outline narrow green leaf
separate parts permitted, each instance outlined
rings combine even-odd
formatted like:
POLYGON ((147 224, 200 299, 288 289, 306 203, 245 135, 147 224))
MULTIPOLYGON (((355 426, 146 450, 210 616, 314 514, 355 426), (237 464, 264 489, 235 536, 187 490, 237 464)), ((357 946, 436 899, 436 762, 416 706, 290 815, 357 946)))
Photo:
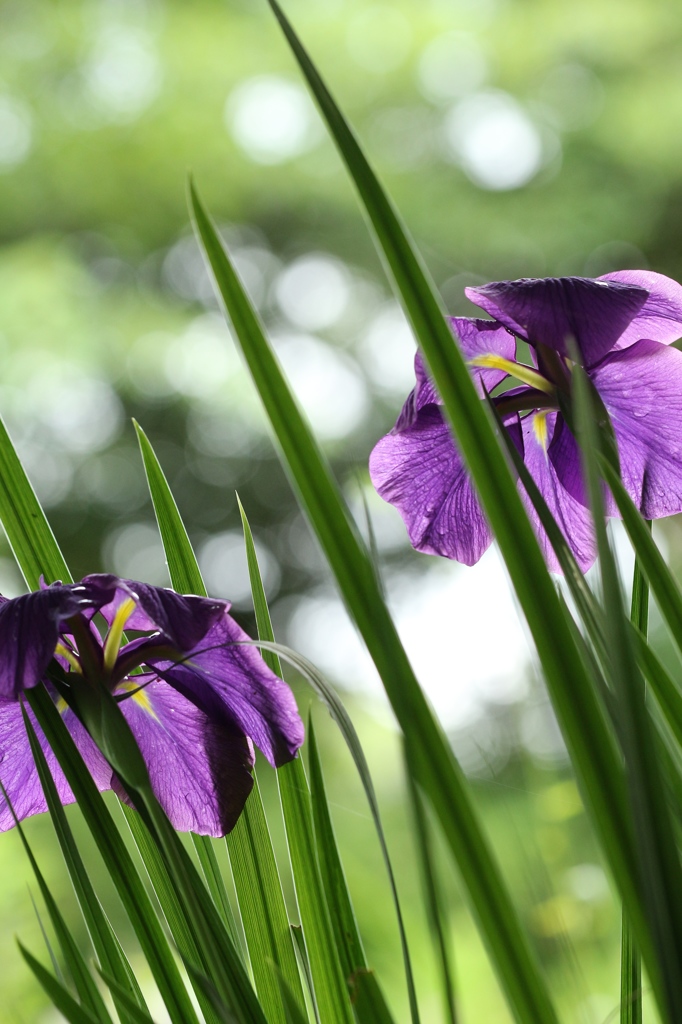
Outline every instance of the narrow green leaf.
MULTIPOLYGON (((363 748, 348 712, 333 687, 309 660, 284 645, 269 641, 259 641, 258 645, 266 656, 277 658, 278 671, 281 675, 280 657, 295 668, 315 689, 339 728, 353 759, 367 799, 387 872, 399 928, 407 983, 412 1006, 416 1008, 416 995, 407 939, 397 887, 375 790, 363 748)), ((364 967, 365 963, 358 963, 355 967, 364 967)))
POLYGON ((61 1014, 72 1024, 98 1024, 98 1020, 90 1011, 79 1005, 73 997, 42 964, 31 955, 20 942, 17 943, 24 959, 45 991, 61 1014))
POLYGON ((682 749, 682 692, 679 687, 650 646, 641 634, 635 634, 637 656, 650 688, 665 717, 667 722, 674 734, 681 751, 682 749))
POLYGON ((282 998, 285 1008, 286 1020, 286 1024, 309 1024, 309 1018, 307 1014, 303 1012, 299 1003, 291 991, 277 965, 273 964, 272 969, 281 988, 282 998))
POLYGON ((111 877, 138 938, 173 1024, 198 1024, 198 1020, 175 962, 174 958, 141 879, 104 802, 82 760, 72 738, 47 691, 41 685, 26 692, 26 698, 40 726, 57 757, 111 877))
POLYGON ((454 985, 454 973, 451 965, 446 934, 446 922, 443 917, 443 902, 440 883, 437 874, 432 841, 431 827, 421 793, 411 773, 407 771, 408 789, 414 818, 415 834, 425 895, 425 902, 438 961, 445 1017, 452 1024, 457 1024, 457 1016, 454 985))
POLYGON ((309 717, 307 737, 308 743, 311 801, 320 868, 345 977, 349 979, 355 970, 368 967, 345 875, 339 853, 327 799, 326 791, 312 717, 309 717))
POLYGON ((127 1018, 132 1024, 155 1024, 146 1007, 141 1007, 134 998, 132 998, 128 990, 122 986, 110 975, 98 968, 98 972, 109 989, 120 1014, 123 1007, 127 1018))
MULTIPOLYGON (((353 1024, 353 1015, 339 951, 336 944, 326 897, 322 882, 315 841, 310 793, 302 761, 300 756, 278 769, 277 776, 297 899, 310 969, 315 1001, 321 1020, 326 1023, 353 1024)), ((253 601, 259 636, 272 643, 274 636, 251 530, 243 508, 240 503, 253 601)), ((276 655, 266 653, 267 662, 281 676, 281 669, 276 655)))
POLYGON ((205 1001, 211 1005, 214 1016, 223 1024, 239 1024, 239 1020, 231 1011, 228 1006, 224 1003, 212 982, 192 964, 188 962, 185 966, 196 987, 203 993, 205 1001))
POLYGON ((198 969, 206 974, 221 998, 241 1024, 267 1024, 264 1015, 234 944, 196 868, 154 794, 145 765, 129 725, 113 695, 103 687, 96 691, 92 687, 86 691, 89 699, 96 702, 92 707, 80 701, 82 691, 78 691, 79 707, 83 711, 84 722, 98 746, 106 756, 132 802, 143 818, 162 857, 178 899, 178 903, 199 955, 198 969))
POLYGON ((682 592, 653 539, 646 522, 634 504, 613 466, 605 458, 599 458, 599 465, 623 519, 623 523, 628 534, 641 566, 642 571, 648 581, 662 615, 665 620, 678 647, 682 652, 682 592))
MULTIPOLYGON (((276 964, 301 1008, 305 1005, 282 889, 258 785, 255 778, 254 789, 236 826, 228 838, 227 844, 257 991, 270 1024, 284 1024, 286 1012, 279 985, 273 976, 271 964, 276 964)), ((187 533, 160 464, 144 431, 136 424, 138 438, 161 536, 169 567, 172 585, 179 592, 206 595, 205 585, 187 533)))
POLYGON ((0 518, 15 558, 30 590, 38 589, 41 575, 49 582, 60 580, 65 583, 71 580, 71 576, 43 511, 15 451, 3 422, 0 418, 0 518))
MULTIPOLYGON (((609 725, 598 702, 529 523, 507 463, 495 438, 488 409, 480 402, 459 348, 453 342, 433 286, 393 207, 383 191, 351 131, 276 0, 269 1, 358 190, 383 257, 426 360, 487 515, 495 533, 542 663, 552 701, 578 776, 587 807, 624 898, 632 906, 633 924, 644 932, 645 920, 637 887, 634 842, 621 767, 609 725)), ((236 306, 224 273, 217 276, 243 347, 257 347, 235 315, 236 306)), ((431 786, 440 789, 437 773, 432 770, 424 791, 444 810, 448 802, 446 792, 431 793, 431 786)), ((512 1005, 520 1012, 510 988, 512 981, 506 956, 498 965, 512 1005)), ((415 745, 416 765, 421 761, 416 747, 429 750, 422 736, 415 745)), ((341 586, 343 582, 330 551, 326 551, 341 586)), ((381 662, 381 651, 374 652, 366 638, 378 668, 381 662)), ((390 686, 385 673, 379 672, 390 695, 390 686)), ((533 990, 538 991, 537 976, 530 982, 533 990)), ((357 606, 356 617, 361 633, 363 629, 357 606)), ((403 725, 407 737, 416 730, 403 725)))
MULTIPOLYGON (((336 936, 336 943, 346 979, 351 987, 351 999, 353 999, 353 980, 358 973, 369 971, 352 903, 338 849, 328 805, 323 774, 312 719, 310 717, 308 731, 309 762, 311 781, 311 797, 316 841, 323 884, 329 906, 332 923, 336 936)), ((365 1002, 353 1002, 358 1024, 374 1024, 378 1015, 380 1020, 392 1022, 392 1018, 380 988, 375 984, 370 1016, 365 1002)))
MULTIPOLYGON (((138 812, 122 803, 121 805, 124 816, 151 882, 154 891, 169 928, 172 937, 184 962, 201 963, 201 956, 196 944, 193 933, 186 919, 181 903, 160 852, 138 812)), ((202 989, 195 987, 195 993, 207 1022, 217 1024, 218 1020, 214 1014, 210 1002, 206 1000, 202 989)))
POLYGON ((248 970, 248 963, 233 913, 224 879, 220 869, 211 837, 191 833, 192 842, 198 858, 208 890, 235 947, 241 956, 244 965, 248 970))
MULTIPOLYGON (((287 386, 256 315, 212 224, 192 189, 191 196, 196 228, 250 369, 282 449, 283 459, 335 576, 347 606, 368 647, 402 729, 425 754, 426 761, 419 764, 422 785, 437 808, 445 834, 461 870, 481 930, 511 1006, 522 1024, 551 1024, 557 1020, 545 982, 538 971, 527 940, 466 791, 466 783, 444 735, 421 692, 385 604, 369 558, 326 462, 313 438, 287 386)), ((622 774, 609 737, 604 738, 600 709, 590 718, 594 698, 581 668, 573 672, 575 657, 560 667, 571 692, 563 693, 573 716, 570 726, 580 737, 586 768, 603 779, 608 798, 596 787, 602 833, 606 832, 619 879, 625 887, 633 874, 624 863, 632 848, 623 835, 622 796, 617 793, 622 774)))
MULTIPOLYGON (((621 991, 620 1024, 642 1024, 642 981, 641 958, 625 911, 623 911, 622 920, 621 953, 621 991)), ((649 588, 637 559, 634 568, 630 618, 635 628, 646 638, 648 632, 649 606, 649 588)))
MULTIPOLYGON (((29 715, 24 711, 24 720, 32 752, 51 818, 87 928, 102 969, 107 971, 142 1010, 146 1010, 146 1005, 137 981, 119 942, 98 900, 69 826, 44 754, 38 741, 29 715)), ((114 997, 122 1024, 129 1020, 125 1007, 114 997)))
POLYGON ((59 945, 65 965, 73 982, 82 1007, 90 1012, 95 1020, 102 1024, 112 1024, 111 1018, 97 986, 75 941, 40 870, 22 826, 16 817, 4 785, 0 781, 0 790, 14 818, 14 823, 36 879, 59 945))
POLYGON ((57 979, 61 984, 65 985, 66 981, 58 961, 53 945, 50 940, 37 905, 35 900, 31 891, 29 889, 29 894, 34 912, 39 925, 42 937, 49 955, 53 970, 57 979))
POLYGON ((358 1021, 370 1021, 374 1024, 393 1024, 392 1020, 374 972, 366 969, 359 969, 353 976, 351 980, 351 989, 352 1001, 358 1021))
MULTIPOLYGON (((624 610, 622 593, 615 560, 607 539, 601 481, 596 453, 601 450, 604 462, 610 463, 610 455, 604 448, 605 431, 600 420, 607 413, 594 403, 593 390, 587 375, 580 365, 577 351, 570 350, 575 364, 572 375, 577 433, 597 539, 607 634, 610 676, 618 706, 619 730, 637 839, 636 851, 640 862, 640 883, 650 930, 658 957, 647 964, 660 1012, 672 1023, 682 1019, 682 976, 678 968, 682 960, 682 870, 667 803, 652 726, 645 700, 644 682, 634 655, 631 630, 624 610)), ((636 594, 638 614, 642 612, 643 593, 636 594)))

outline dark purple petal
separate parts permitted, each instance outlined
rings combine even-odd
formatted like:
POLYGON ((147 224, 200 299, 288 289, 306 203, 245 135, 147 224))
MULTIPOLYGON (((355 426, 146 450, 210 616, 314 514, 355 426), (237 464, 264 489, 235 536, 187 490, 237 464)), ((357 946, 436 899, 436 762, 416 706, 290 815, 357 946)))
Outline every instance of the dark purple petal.
POLYGON ((230 607, 229 602, 195 596, 180 595, 171 590, 117 577, 92 575, 84 578, 83 583, 91 587, 102 581, 104 591, 110 580, 115 582, 115 588, 108 600, 99 609, 106 621, 110 624, 119 606, 126 598, 132 597, 138 605, 126 621, 126 627, 133 630, 148 631, 160 631, 179 651, 186 651, 196 646, 214 624, 230 607))
POLYGON ((41 680, 54 653, 61 629, 66 620, 80 611, 84 605, 89 605, 89 597, 85 588, 78 584, 64 586, 56 584, 46 588, 10 600, 0 599, 0 646, 3 655, 0 661, 0 697, 15 698, 25 689, 35 686, 41 680))
POLYGON ((156 660, 150 653, 149 662, 163 679, 212 717, 217 714, 220 719, 227 714, 264 754, 273 765, 278 766, 292 759, 303 742, 304 730, 293 695, 289 687, 268 668, 255 647, 243 646, 250 638, 229 615, 224 614, 182 664, 173 664, 165 660, 156 660))
MULTIPOLYGON (((490 320, 466 318, 447 318, 465 359, 470 360, 482 355, 493 354, 501 356, 509 360, 514 360, 516 348, 515 338, 506 328, 490 320)), ((427 372, 421 353, 417 352, 415 356, 415 372, 417 383, 404 405, 394 429, 401 430, 411 426, 420 410, 427 404, 443 404, 427 372)), ((508 375, 505 371, 489 368, 469 367, 478 392, 481 397, 490 392, 508 375)))
POLYGON ((618 283, 646 288, 649 293, 646 301, 615 345, 616 350, 625 348, 644 338, 668 344, 682 337, 682 286, 667 276, 650 271, 638 270, 623 270, 604 275, 600 280, 614 281, 618 283))
MULTIPOLYGON (((643 340, 626 349, 611 355, 589 373, 611 418, 618 443, 623 483, 646 519, 655 519, 682 511, 682 352, 655 341, 643 340)), ((612 505, 609 514, 618 514, 612 505)))
POLYGON ((586 366, 591 366, 611 351, 637 314, 645 305, 649 293, 644 288, 618 282, 572 277, 568 278, 526 279, 508 282, 497 282, 465 290, 467 297, 505 326, 534 345, 543 344, 565 355, 569 355, 566 340, 570 337, 576 340, 586 366))
MULTIPOLYGON (((524 462, 570 546, 581 570, 585 572, 593 563, 596 556, 594 532, 590 512, 565 489, 558 476, 555 468, 547 453, 547 445, 540 442, 535 426, 536 415, 532 414, 521 420, 524 450, 524 462)), ((553 572, 562 573, 552 546, 540 522, 534 507, 521 483, 519 482, 521 497, 530 519, 533 524, 548 567, 553 572)), ((555 431, 556 420, 561 418, 553 411, 546 416, 547 441, 551 441, 555 431)))
MULTIPOLYGON (((15 700, 0 699, 0 779, 7 792, 15 813, 20 821, 34 814, 45 811, 47 807, 24 725, 20 702, 15 700)), ((61 713, 100 791, 110 788, 111 769, 71 710, 67 709, 61 713)), ((28 714, 48 763, 61 803, 66 804, 74 802, 73 794, 51 749, 31 710, 27 708, 28 714)), ((4 798, 0 794, 0 831, 5 831, 14 826, 14 819, 4 798)))
POLYGON ((428 404, 418 414, 412 426, 399 433, 391 433, 380 440, 370 455, 370 476, 375 487, 382 498, 397 508, 406 525, 411 544, 424 553, 440 555, 471 565, 477 562, 491 543, 492 535, 477 498, 470 477, 439 408, 428 404))
POLYGON ((130 725, 146 762, 154 792, 174 827, 178 830, 220 837, 231 831, 253 786, 251 771, 254 762, 253 749, 243 732, 224 714, 207 715, 165 682, 155 679, 142 690, 122 701, 119 705, 130 725))

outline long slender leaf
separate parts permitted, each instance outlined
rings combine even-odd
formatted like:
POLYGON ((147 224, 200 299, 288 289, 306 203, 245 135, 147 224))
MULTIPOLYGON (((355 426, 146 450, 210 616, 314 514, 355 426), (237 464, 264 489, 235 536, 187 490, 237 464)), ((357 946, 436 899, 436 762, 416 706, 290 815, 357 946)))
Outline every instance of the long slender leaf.
MULTIPOLYGON (((625 910, 622 917, 621 958, 621 996, 620 1019, 621 1024, 642 1024, 642 982, 641 959, 625 910)), ((646 638, 648 630, 649 608, 649 588, 637 559, 634 568, 630 618, 635 628, 646 638)))
MULTIPOLYGON (((311 780, 311 798, 316 841, 323 884, 326 893, 337 944, 346 979, 354 992, 354 980, 358 975, 369 972, 360 934, 337 845, 326 795, 324 780, 312 719, 310 717, 308 732, 309 763, 311 780)), ((393 1021, 379 984, 375 980, 371 1011, 366 1001, 353 1000, 353 1004, 358 1024, 374 1024, 378 1017, 383 1021, 393 1021)))
POLYGON ((174 1024, 199 1024, 191 1003, 169 946, 140 877, 105 804, 82 760, 73 740, 47 691, 41 685, 27 692, 26 698, 40 726, 57 757, 134 928, 170 1016, 174 1024))
POLYGON ((21 824, 16 817, 7 793, 0 781, 0 790, 10 809, 23 846, 38 884, 60 947, 64 961, 75 987, 81 1006, 92 1014, 93 1018, 101 1024, 112 1024, 111 1017, 74 938, 69 929, 41 872, 21 824))
POLYGON ((355 764, 367 799, 386 868, 399 927, 406 976, 412 1003, 417 1003, 406 932, 395 878, 387 842, 383 827, 377 798, 368 764, 356 730, 345 707, 333 687, 309 660, 286 646, 270 641, 259 641, 258 645, 264 653, 264 657, 274 658, 277 671, 281 673, 280 658, 294 667, 314 688, 326 706, 340 730, 355 764))
MULTIPOLYGON (((146 1010, 146 1005, 137 981, 117 938, 98 900, 69 826, 44 754, 38 741, 30 718, 24 709, 24 720, 33 756, 51 817, 74 888, 94 947, 102 968, 108 971, 117 983, 142 1010, 146 1010)), ((118 999, 113 997, 123 1024, 127 1024, 128 1016, 125 1006, 120 1005, 118 999)))
POLYGON ((122 986, 110 975, 99 969, 99 973, 105 983, 109 989, 116 1005, 123 1008, 131 1024, 155 1024, 146 1007, 141 1007, 131 996, 128 990, 122 986))
POLYGON ((578 435, 598 546, 612 683, 618 702, 621 742, 625 759, 629 792, 638 839, 637 847, 640 863, 640 882, 650 929, 657 951, 657 958, 648 966, 660 1013, 672 1023, 682 1019, 682 976, 678 968, 682 960, 682 870, 667 803, 651 721, 646 707, 644 683, 635 658, 615 560, 606 533, 601 479, 596 454, 598 450, 607 458, 603 438, 609 434, 601 424, 588 377, 578 362, 578 352, 570 350, 574 357, 573 388, 578 435))
MULTIPOLYGON (((444 735, 423 696, 386 607, 369 558, 330 471, 289 390, 259 322, 209 218, 192 189, 191 198, 196 228, 242 349, 282 449, 283 460, 334 573, 346 603, 370 651, 402 729, 425 754, 426 761, 419 765, 422 785, 437 808, 444 829, 463 876, 481 930, 514 1013, 523 1024, 550 1024, 557 1019, 547 988, 535 964, 529 945, 466 791, 465 781, 444 735)), ((623 887, 627 888, 633 872, 622 864, 630 848, 630 837, 619 813, 620 796, 600 806, 623 887)), ((617 789, 620 773, 608 736, 596 756, 596 765, 605 769, 607 790, 617 789)), ((570 683, 582 695, 582 669, 570 683)), ((580 709, 580 729, 585 729, 586 710, 580 709)), ((601 711, 597 711, 596 722, 587 727, 598 731, 601 711)), ((586 708, 595 701, 587 696, 586 708)))
MULTIPOLYGON (((271 1024, 285 1024, 286 1011, 280 986, 270 966, 274 963, 281 972, 291 993, 303 1011, 305 1004, 281 885, 257 781, 243 813, 227 841, 257 992, 271 1024)), ((161 467, 150 443, 143 430, 136 424, 137 432, 152 499, 173 585, 178 592, 205 595, 206 591, 199 567, 182 520, 161 467)))
MULTIPOLYGON (((314 96, 357 189, 375 235, 376 242, 425 357, 487 515, 492 526, 537 648, 553 703, 581 785, 586 805, 647 954, 654 957, 636 879, 634 840, 622 773, 611 733, 558 600, 509 471, 491 427, 489 411, 479 400, 461 353, 452 340, 433 287, 403 227, 336 104, 276 1, 268 0, 314 96)), ((445 809, 447 793, 430 794, 445 809)), ((435 771, 424 788, 439 787, 435 771)), ((378 667, 381 659, 369 646, 378 667)), ((355 611, 358 624, 363 633, 361 617, 355 611)), ((420 737, 417 747, 428 749, 420 737)), ((250 343, 246 331, 242 346, 250 343)), ((389 683, 380 671, 390 696, 389 683)))
POLYGON ((369 969, 337 845, 327 799, 326 791, 312 717, 310 717, 307 732, 311 797, 313 816, 320 868, 345 977, 349 979, 355 971, 361 968, 369 969))
MULTIPOLYGON (((323 1023, 351 1024, 353 1016, 347 984, 344 975, 340 951, 337 947, 317 856, 310 793, 302 761, 300 757, 278 768, 277 776, 297 899, 310 969, 315 1002, 323 1023)), ((259 637, 271 643, 274 636, 251 530, 243 508, 240 503, 250 581, 259 637)), ((265 651, 264 657, 277 674, 282 675, 277 654, 265 651)))
POLYGON ((426 907, 438 961, 445 1017, 452 1024, 457 1024, 457 1016, 454 986, 454 973, 451 965, 446 934, 446 923, 443 917, 443 904, 433 850, 431 831, 423 796, 414 780, 412 774, 408 771, 408 787, 413 813, 416 839, 422 876, 426 907))
POLYGON ((19 941, 18 946, 24 959, 54 1004, 70 1024, 97 1024, 97 1018, 78 1003, 69 992, 43 965, 28 952, 19 941))
MULTIPOLYGON (((172 937, 184 962, 201 963, 201 955, 198 949, 191 929, 187 921, 180 901, 161 854, 138 812, 122 803, 122 811, 151 882, 154 891, 169 928, 172 937)), ((201 1009, 208 1024, 218 1024, 211 1003, 207 1000, 201 987, 193 986, 201 1009)))
POLYGON ((643 573, 648 581, 662 615, 665 620, 678 647, 682 652, 682 592, 653 539, 647 524, 627 492, 616 470, 607 458, 599 457, 599 466, 618 506, 626 530, 637 555, 643 573))

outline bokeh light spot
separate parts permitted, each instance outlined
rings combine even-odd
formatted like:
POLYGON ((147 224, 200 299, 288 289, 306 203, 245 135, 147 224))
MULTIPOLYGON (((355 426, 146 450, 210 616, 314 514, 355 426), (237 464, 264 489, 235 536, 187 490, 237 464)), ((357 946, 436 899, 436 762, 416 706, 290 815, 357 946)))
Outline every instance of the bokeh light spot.
POLYGON ((236 142, 253 161, 262 164, 277 164, 293 158, 314 146, 322 135, 320 123, 311 101, 303 86, 279 76, 270 75, 251 78, 239 84, 228 97, 225 108, 225 124, 236 142))
POLYGON ((30 153, 33 138, 31 113, 27 105, 19 100, 6 95, 0 97, 0 172, 9 171, 24 161, 30 153))
POLYGON ((350 300, 350 284, 348 272, 341 262, 323 254, 311 254, 295 260, 278 275, 275 285, 275 295, 280 308, 292 324, 304 330, 316 331, 330 327, 342 316, 350 300))
POLYGON ((445 141, 449 157, 459 164, 470 179, 481 188, 498 191, 519 188, 526 184, 536 175, 543 165, 543 144, 539 131, 527 113, 513 97, 501 91, 478 92, 467 97, 451 108, 444 122, 445 141))

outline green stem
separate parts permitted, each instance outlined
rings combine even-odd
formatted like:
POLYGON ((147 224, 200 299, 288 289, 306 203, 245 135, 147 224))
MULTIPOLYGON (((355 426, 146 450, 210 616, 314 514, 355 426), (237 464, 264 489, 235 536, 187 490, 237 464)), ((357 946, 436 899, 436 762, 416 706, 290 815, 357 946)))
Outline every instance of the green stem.
MULTIPOLYGON (((634 942, 634 938, 625 911, 623 911, 622 920, 621 961, 621 995, 620 1024, 642 1024, 642 982, 640 953, 634 942)), ((635 560, 631 608, 631 620, 638 630, 646 637, 648 630, 649 606, 649 586, 641 570, 639 559, 635 560)), ((648 527, 651 531, 651 523, 647 522, 648 527)))

